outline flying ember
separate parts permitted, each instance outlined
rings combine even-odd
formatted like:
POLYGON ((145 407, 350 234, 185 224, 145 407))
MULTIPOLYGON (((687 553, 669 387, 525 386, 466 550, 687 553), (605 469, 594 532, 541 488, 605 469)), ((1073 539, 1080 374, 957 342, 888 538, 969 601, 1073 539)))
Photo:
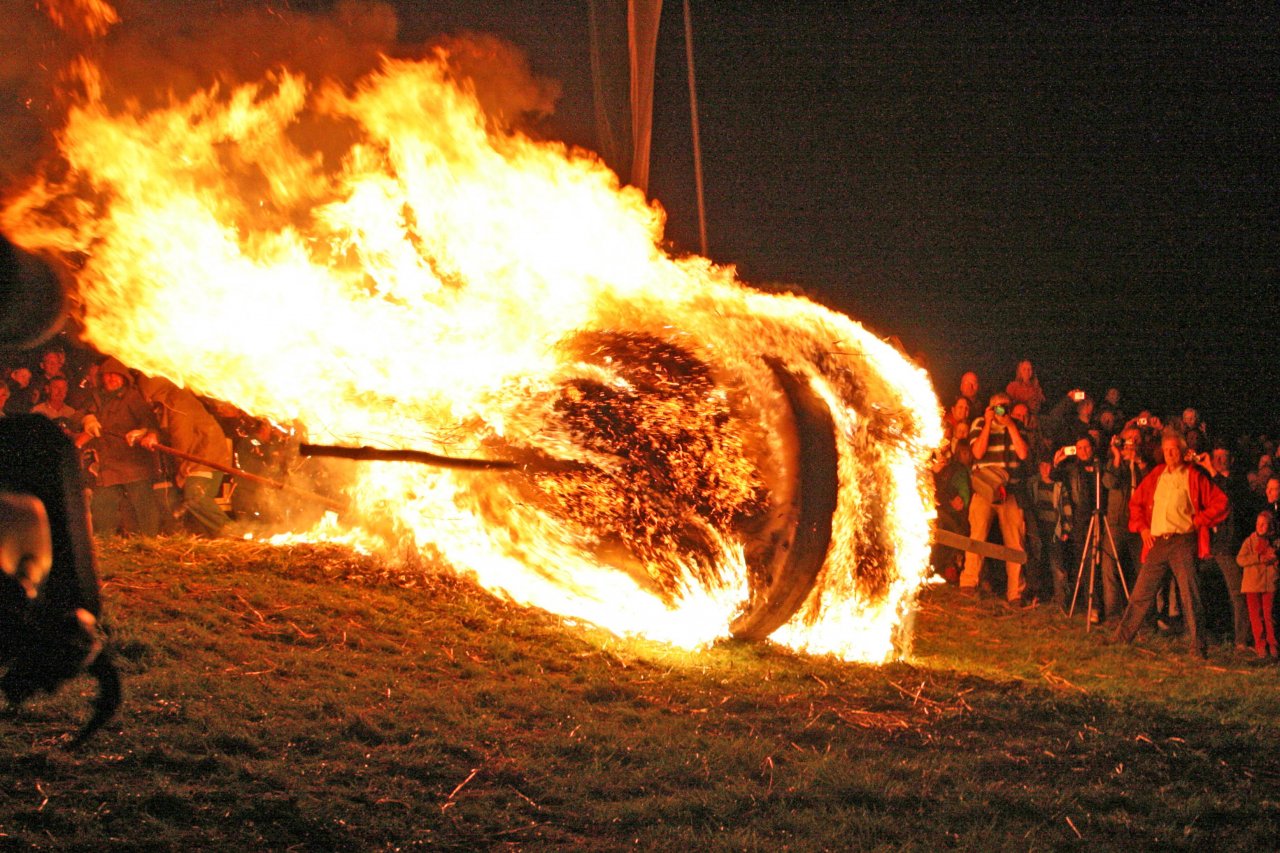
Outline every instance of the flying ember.
POLYGON ((432 553, 501 596, 614 630, 692 646, 734 633, 861 660, 883 661, 905 646, 902 622, 926 573, 933 508, 926 458, 940 440, 938 405, 926 375, 854 321, 797 296, 761 293, 739 283, 732 268, 663 251, 663 212, 588 152, 531 139, 485 108, 446 48, 421 60, 387 59, 352 86, 279 68, 253 84, 206 88, 158 107, 106 96, 112 83, 88 60, 77 66, 75 102, 57 136, 59 152, 5 198, 0 227, 18 245, 59 259, 75 278, 73 295, 88 343, 132 366, 278 422, 298 423, 314 443, 416 448, 451 456, 509 460, 510 470, 474 471, 389 462, 331 463, 347 480, 348 510, 299 536, 340 539, 394 554, 405 548, 432 553))

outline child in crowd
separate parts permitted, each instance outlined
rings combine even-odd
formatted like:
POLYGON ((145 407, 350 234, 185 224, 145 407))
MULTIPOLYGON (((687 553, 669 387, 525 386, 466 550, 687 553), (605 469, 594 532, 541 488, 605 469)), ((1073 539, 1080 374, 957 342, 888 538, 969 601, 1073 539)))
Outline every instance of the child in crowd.
POLYGON ((1241 590, 1246 597, 1255 645, 1255 651, 1259 656, 1268 655, 1273 658, 1278 657, 1273 613, 1274 595, 1278 577, 1278 560, 1272 538, 1275 520, 1272 512, 1265 510, 1257 515, 1255 532, 1245 540, 1237 556, 1237 561, 1243 570, 1241 590))

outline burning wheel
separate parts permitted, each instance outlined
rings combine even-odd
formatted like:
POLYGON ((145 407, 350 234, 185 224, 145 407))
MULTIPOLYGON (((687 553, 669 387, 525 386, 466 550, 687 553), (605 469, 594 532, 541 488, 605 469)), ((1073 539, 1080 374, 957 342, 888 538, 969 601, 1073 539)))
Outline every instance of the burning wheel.
POLYGON ((750 593, 729 629, 738 638, 763 639, 790 619, 810 595, 828 554, 839 491, 836 427, 829 403, 814 392, 799 371, 774 358, 765 361, 774 384, 772 399, 786 402, 762 411, 759 400, 740 392, 740 377, 724 376, 689 350, 650 335, 603 332, 579 335, 569 344, 578 362, 577 376, 565 383, 551 404, 559 439, 579 449, 573 456, 584 461, 568 465, 526 456, 533 500, 590 540, 597 557, 617 567, 666 600, 675 599, 690 582, 707 585, 723 582, 725 540, 742 540, 750 593))

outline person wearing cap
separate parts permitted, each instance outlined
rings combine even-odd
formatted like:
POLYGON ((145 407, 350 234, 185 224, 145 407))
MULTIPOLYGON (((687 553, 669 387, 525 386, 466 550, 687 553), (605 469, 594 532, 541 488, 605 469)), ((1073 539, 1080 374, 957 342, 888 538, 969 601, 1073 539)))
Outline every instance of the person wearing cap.
POLYGON ((90 400, 77 444, 94 450, 98 459, 97 481, 92 490, 91 511, 94 532, 98 535, 112 535, 120 525, 122 502, 131 506, 139 534, 152 537, 159 532, 159 512, 153 493, 156 467, 152 454, 140 447, 130 445, 125 436, 136 429, 157 430, 158 425, 149 405, 134 385, 130 371, 116 358, 108 358, 99 368, 100 386, 90 400))
MULTIPOLYGON (((125 437, 147 449, 157 448, 163 435, 164 443, 185 454, 212 462, 224 467, 231 467, 233 462, 230 442, 219 424, 191 391, 179 387, 165 377, 141 377, 136 384, 143 397, 154 407, 162 433, 139 429, 125 437)), ((223 472, 189 459, 179 459, 175 480, 182 493, 182 502, 175 513, 176 518, 187 514, 206 534, 218 536, 231 520, 214 500, 223 479, 223 472)))

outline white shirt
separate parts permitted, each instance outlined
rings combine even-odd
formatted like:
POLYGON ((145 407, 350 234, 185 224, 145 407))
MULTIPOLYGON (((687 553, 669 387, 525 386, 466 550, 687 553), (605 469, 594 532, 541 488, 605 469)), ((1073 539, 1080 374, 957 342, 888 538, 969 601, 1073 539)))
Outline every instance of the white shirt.
POLYGON ((1153 536, 1191 533, 1195 531, 1190 495, 1189 466, 1184 464, 1177 471, 1167 466, 1158 479, 1155 492, 1150 531, 1153 536))

